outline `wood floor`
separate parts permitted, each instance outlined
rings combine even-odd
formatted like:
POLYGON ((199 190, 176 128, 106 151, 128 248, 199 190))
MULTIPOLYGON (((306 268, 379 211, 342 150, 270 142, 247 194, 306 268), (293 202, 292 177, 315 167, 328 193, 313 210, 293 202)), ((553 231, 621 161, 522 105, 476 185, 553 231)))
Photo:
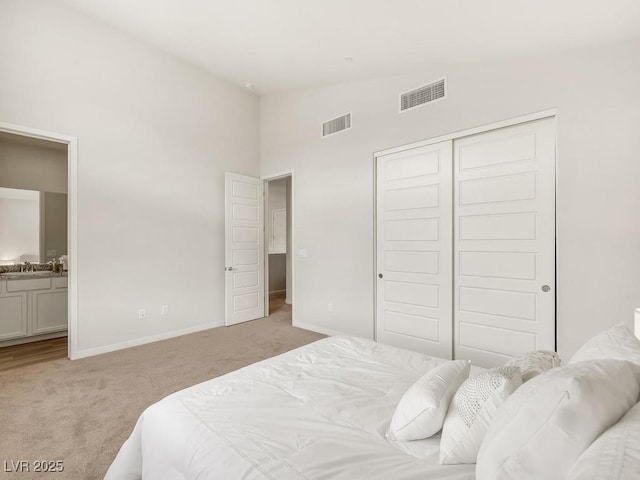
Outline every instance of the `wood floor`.
POLYGON ((0 372, 19 367, 62 358, 67 358, 67 337, 58 338, 45 340, 0 348, 0 372))

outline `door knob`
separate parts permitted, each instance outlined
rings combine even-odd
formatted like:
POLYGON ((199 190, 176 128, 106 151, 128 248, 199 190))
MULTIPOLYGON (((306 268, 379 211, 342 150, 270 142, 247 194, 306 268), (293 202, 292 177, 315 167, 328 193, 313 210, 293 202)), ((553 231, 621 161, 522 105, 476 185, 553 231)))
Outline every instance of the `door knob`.
POLYGON ((544 293, 545 291, 545 293, 550 291, 550 286, 548 285, 543 285, 542 288, 541 288, 544 293))
POLYGON ((233 269, 233 267, 229 266, 231 267, 226 267, 225 270, 232 271, 233 269))
POLYGON ((383 274, 381 272, 380 274, 379 272, 378 277, 382 279, 383 278, 383 274))

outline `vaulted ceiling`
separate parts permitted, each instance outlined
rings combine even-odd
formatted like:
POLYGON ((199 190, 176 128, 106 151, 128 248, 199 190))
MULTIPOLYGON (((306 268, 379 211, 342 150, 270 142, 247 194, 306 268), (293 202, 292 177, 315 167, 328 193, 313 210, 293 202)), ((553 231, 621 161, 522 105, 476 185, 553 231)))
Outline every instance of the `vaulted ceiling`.
POLYGON ((618 42, 640 36, 640 0, 278 0, 59 0, 85 13, 203 68, 217 76, 243 86, 249 82, 258 94, 413 72, 433 62, 452 62, 547 52, 585 46, 618 42))

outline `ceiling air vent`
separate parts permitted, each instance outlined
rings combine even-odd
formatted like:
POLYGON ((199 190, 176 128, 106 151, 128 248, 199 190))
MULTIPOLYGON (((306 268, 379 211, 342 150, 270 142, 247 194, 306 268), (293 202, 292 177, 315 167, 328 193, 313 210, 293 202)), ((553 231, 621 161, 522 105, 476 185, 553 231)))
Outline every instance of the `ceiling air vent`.
POLYGON ((351 128, 351 112, 341 116, 327 121, 322 124, 322 136, 323 138, 340 132, 351 128))
POLYGON ((401 94, 400 97, 400 112, 405 111, 446 97, 446 78, 442 78, 442 79, 401 94))

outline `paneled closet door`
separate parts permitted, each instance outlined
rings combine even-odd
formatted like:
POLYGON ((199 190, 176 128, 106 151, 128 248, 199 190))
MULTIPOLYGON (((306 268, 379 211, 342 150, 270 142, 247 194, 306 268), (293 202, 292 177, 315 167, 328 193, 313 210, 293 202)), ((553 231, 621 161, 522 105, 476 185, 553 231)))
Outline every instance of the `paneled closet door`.
POLYGON ((431 145, 377 157, 377 275, 376 338, 378 342, 394 345, 448 359, 452 358, 452 299, 451 295, 452 275, 452 209, 452 141, 431 145))
POLYGON ((502 364, 512 356, 535 349, 555 349, 555 119, 545 119, 463 138, 454 143, 454 355, 488 367, 502 364))

